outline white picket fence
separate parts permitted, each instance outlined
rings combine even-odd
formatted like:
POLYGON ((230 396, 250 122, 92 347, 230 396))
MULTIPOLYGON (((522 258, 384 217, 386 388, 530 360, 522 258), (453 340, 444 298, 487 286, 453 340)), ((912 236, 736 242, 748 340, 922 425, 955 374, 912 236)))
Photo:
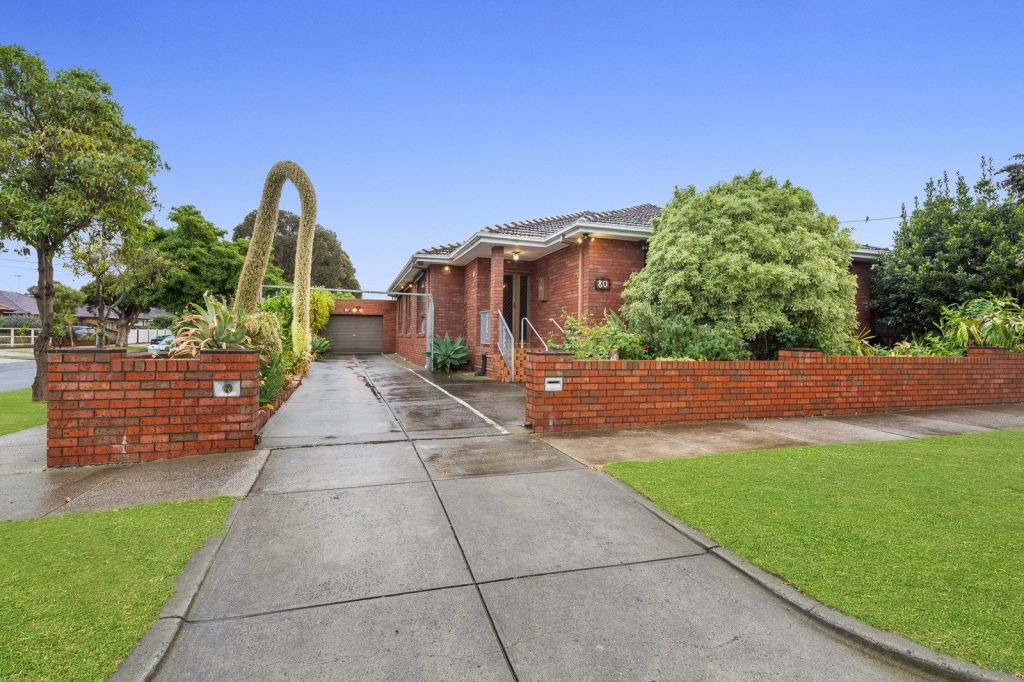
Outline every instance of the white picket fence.
POLYGON ((17 329, 11 328, 9 329, 0 329, 0 347, 13 347, 26 346, 31 347, 34 343, 40 329, 17 329))
MULTIPOLYGON (((0 348, 9 347, 29 347, 33 346, 37 337, 41 330, 35 328, 25 329, 12 329, 0 329, 0 348)), ((129 330, 128 345, 148 344, 156 337, 172 334, 171 330, 148 328, 134 328, 129 330)), ((114 332, 110 332, 107 337, 112 341, 114 337, 114 332)))

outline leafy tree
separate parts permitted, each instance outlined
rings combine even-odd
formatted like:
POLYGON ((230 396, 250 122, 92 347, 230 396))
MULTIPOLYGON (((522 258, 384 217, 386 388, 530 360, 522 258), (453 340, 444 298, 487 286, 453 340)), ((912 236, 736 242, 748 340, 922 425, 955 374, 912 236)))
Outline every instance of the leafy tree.
MULTIPOLYGON (((77 310, 86 301, 86 295, 78 290, 54 281, 53 286, 53 319, 51 335, 57 338, 73 338, 71 327, 75 324, 77 310)), ((30 295, 37 297, 37 286, 32 286, 27 290, 30 295)))
MULTIPOLYGON (((314 236, 311 278, 311 285, 316 287, 357 289, 361 287, 355 273, 355 269, 348 254, 343 250, 335 233, 317 223, 314 236)), ((294 267, 300 215, 280 209, 273 246, 271 262, 281 268, 284 279, 291 283, 294 278, 294 267)), ((234 228, 233 235, 235 239, 251 239, 257 211, 255 210, 245 216, 241 223, 234 228)))
POLYGON ((152 177, 163 165, 154 143, 138 136, 134 128, 125 122, 120 105, 113 98, 110 86, 93 71, 77 68, 58 71, 51 75, 42 59, 17 45, 0 46, 0 238, 21 242, 20 253, 36 252, 38 271, 36 298, 43 330, 34 347, 37 370, 32 392, 34 400, 44 400, 46 389, 47 353, 54 317, 54 258, 62 254, 71 238, 96 224, 126 226, 139 224, 155 204, 152 177))
POLYGON ((1016 154, 1011 157, 1011 162, 1002 168, 998 173, 1006 176, 999 184, 1003 188, 1013 197, 1018 201, 1024 202, 1024 154, 1016 154))
POLYGON ((892 251, 883 255, 872 274, 872 306, 877 309, 885 322, 898 326, 907 334, 921 334, 933 330, 940 320, 944 308, 991 294, 1019 298, 1024 294, 1024 271, 1017 260, 1024 247, 1024 203, 1011 201, 1001 193, 993 177, 991 162, 983 160, 980 179, 971 186, 959 173, 952 183, 946 174, 940 180, 931 179, 926 183, 923 203, 916 198, 914 210, 908 216, 904 208, 903 218, 896 234, 892 251))
MULTIPOLYGON (((222 238, 227 234, 203 216, 199 209, 191 204, 172 208, 168 217, 174 226, 168 229, 156 229, 153 234, 153 245, 171 265, 165 269, 153 294, 153 304, 174 312, 183 312, 192 304, 202 304, 206 292, 223 299, 229 298, 234 294, 248 246, 247 240, 226 241, 222 238)), ((269 267, 264 281, 269 284, 284 284, 279 268, 269 267)))
POLYGON ((752 357, 765 358, 781 347, 804 346, 836 351, 847 344, 856 325, 855 278, 849 272, 853 241, 835 217, 822 213, 809 191, 755 171, 700 192, 693 186, 678 188, 656 223, 649 244, 647 265, 626 282, 624 313, 633 330, 642 334, 654 356, 723 359, 752 357))
POLYGON ((96 316, 98 325, 96 343, 100 347, 105 344, 109 317, 116 312, 116 344, 126 346, 129 331, 140 315, 152 306, 154 293, 169 262, 151 245, 156 226, 149 224, 131 230, 111 229, 101 225, 88 229, 72 241, 70 263, 76 274, 89 276, 93 279, 82 290, 96 316))

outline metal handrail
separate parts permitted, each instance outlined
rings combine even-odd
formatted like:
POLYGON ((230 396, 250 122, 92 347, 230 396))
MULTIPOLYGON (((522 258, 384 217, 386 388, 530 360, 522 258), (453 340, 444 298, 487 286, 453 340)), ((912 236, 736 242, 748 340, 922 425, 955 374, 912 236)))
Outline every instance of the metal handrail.
POLYGON ((515 339, 503 315, 497 315, 500 324, 499 331, 499 337, 498 348, 510 372, 510 376, 514 379, 515 375, 515 339))
POLYGON ((553 318, 549 318, 549 321, 553 323, 564 336, 564 330, 560 324, 553 318))
POLYGON ((548 351, 548 345, 527 317, 523 317, 521 320, 521 324, 520 345, 525 347, 526 340, 525 327, 527 324, 543 345, 545 351, 548 351))

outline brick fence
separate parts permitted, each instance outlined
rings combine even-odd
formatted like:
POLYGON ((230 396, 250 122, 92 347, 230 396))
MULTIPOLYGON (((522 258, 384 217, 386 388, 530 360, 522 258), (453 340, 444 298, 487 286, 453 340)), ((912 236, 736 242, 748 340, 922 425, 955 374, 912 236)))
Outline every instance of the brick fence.
POLYGON ((143 461, 254 448, 255 442, 254 422, 258 409, 259 359, 255 351, 229 350, 205 351, 190 359, 153 358, 145 355, 126 355, 124 350, 94 349, 63 349, 49 353, 47 463, 49 467, 143 461), (214 396, 214 383, 238 380, 238 393, 227 397, 214 396))
POLYGON ((565 353, 531 353, 527 355, 526 420, 537 431, 567 431, 691 421, 791 417, 967 405, 1024 402, 1024 354, 989 348, 970 348, 965 358, 824 356, 820 351, 793 350, 780 352, 777 361, 622 361, 574 360, 565 353), (545 390, 545 377, 562 378, 562 390, 545 390))

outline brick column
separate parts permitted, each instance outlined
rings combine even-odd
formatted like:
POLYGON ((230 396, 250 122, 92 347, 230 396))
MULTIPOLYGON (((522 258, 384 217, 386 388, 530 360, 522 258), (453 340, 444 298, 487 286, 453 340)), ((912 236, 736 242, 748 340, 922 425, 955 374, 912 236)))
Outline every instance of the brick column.
POLYGON ((535 432, 557 430, 560 425, 561 404, 572 399, 574 387, 568 383, 565 377, 573 374, 572 356, 568 353, 529 351, 526 355, 525 380, 526 403, 525 408, 525 423, 531 425, 535 432), (545 376, 563 376, 563 392, 549 392, 545 390, 545 376))
POLYGON ((489 308, 491 312, 491 342, 489 352, 492 360, 488 363, 488 376, 499 379, 497 359, 501 355, 498 347, 503 306, 504 268, 504 246, 495 246, 491 248, 490 267, 489 308))

